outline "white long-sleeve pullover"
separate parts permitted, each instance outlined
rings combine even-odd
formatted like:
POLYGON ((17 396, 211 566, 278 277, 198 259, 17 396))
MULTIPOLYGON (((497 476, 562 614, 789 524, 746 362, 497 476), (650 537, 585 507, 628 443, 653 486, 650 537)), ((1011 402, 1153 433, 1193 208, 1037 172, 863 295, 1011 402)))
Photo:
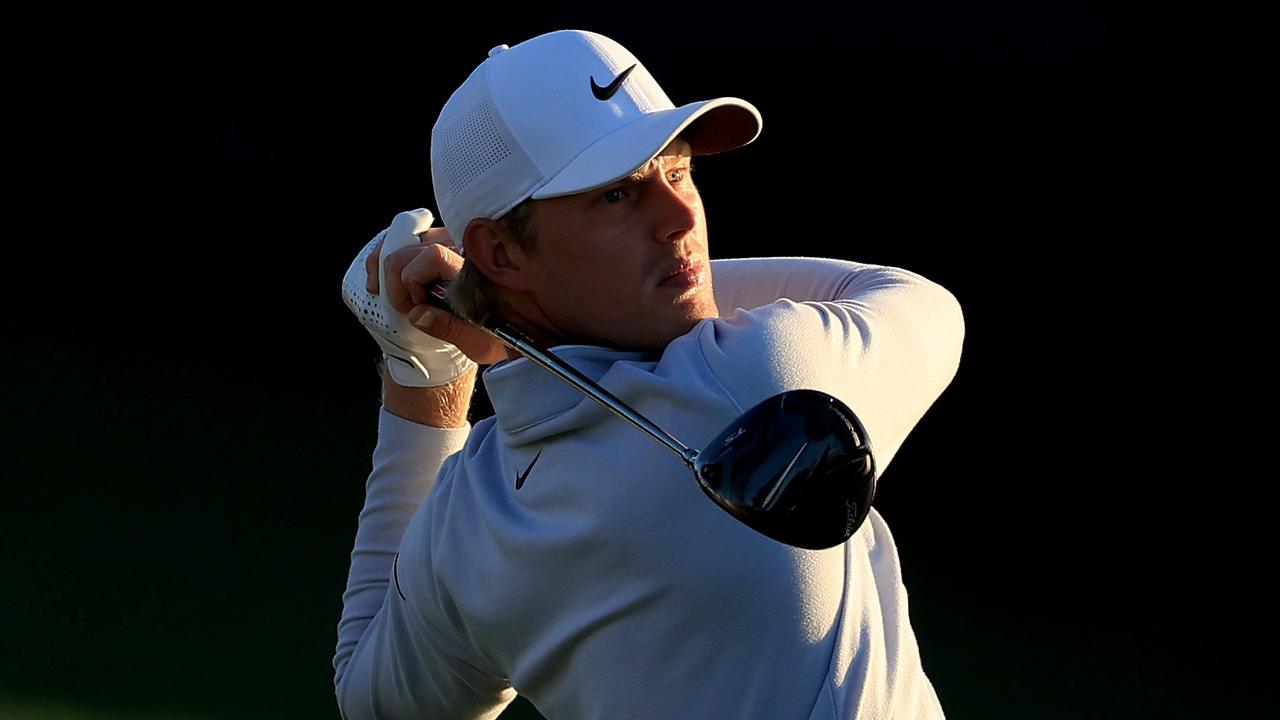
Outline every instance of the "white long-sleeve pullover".
MULTIPOLYGON (((338 703, 345 718, 491 718, 521 692, 551 720, 571 718, 861 718, 939 718, 943 713, 921 665, 892 535, 875 509, 848 543, 823 551, 801 550, 767 539, 734 520, 703 495, 690 471, 669 451, 534 364, 521 358, 489 367, 484 378, 496 415, 469 429, 429 429, 384 413, 356 541, 334 663, 338 703)), ((781 391, 809 387, 835 395, 856 412, 869 434, 882 477, 905 438, 955 375, 965 329, 959 304, 946 289, 905 270, 824 259, 780 258, 716 261, 711 268, 722 317, 703 321, 659 355, 585 346, 555 348, 564 359, 691 447, 701 447, 745 410, 781 391)))

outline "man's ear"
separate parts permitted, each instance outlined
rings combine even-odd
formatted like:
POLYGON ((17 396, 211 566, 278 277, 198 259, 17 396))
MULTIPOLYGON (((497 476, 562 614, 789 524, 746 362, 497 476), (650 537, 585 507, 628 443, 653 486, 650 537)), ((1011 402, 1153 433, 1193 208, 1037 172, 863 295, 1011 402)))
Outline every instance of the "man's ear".
POLYGON ((468 225, 464 232, 465 255, 468 262, 474 263, 479 271, 495 284, 514 291, 527 291, 532 286, 526 254, 520 247, 510 229, 503 223, 485 218, 475 218, 468 225))

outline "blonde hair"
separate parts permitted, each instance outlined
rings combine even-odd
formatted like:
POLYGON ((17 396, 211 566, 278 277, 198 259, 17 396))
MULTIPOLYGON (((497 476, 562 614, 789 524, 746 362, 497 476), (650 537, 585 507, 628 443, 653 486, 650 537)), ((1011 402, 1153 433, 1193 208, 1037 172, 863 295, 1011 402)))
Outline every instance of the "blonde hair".
MULTIPOLYGON (((464 264, 459 273, 450 283, 446 292, 447 299, 457 316, 481 326, 499 314, 499 305, 496 290, 493 284, 478 268, 474 262, 464 258, 464 264)), ((509 228, 519 247, 526 252, 534 252, 536 245, 536 231, 532 221, 533 199, 525 199, 497 220, 509 228)))

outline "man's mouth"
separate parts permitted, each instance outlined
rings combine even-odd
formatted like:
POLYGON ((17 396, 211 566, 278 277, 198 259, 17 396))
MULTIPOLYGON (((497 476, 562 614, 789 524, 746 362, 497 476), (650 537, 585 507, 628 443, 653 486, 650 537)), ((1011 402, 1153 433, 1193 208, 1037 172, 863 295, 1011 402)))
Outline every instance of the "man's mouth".
POLYGON ((699 259, 691 257, 680 261, 667 268, 662 280, 658 283, 658 287, 663 288, 688 289, 700 285, 705 281, 706 265, 699 259))

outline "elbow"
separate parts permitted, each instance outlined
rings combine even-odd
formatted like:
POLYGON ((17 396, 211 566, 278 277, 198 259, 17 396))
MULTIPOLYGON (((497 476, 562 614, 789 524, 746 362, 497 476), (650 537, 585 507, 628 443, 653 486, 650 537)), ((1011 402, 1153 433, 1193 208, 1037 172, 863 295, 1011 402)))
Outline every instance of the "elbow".
POLYGON ((957 297, 947 289, 935 283, 930 283, 932 294, 932 308, 928 315, 929 330, 928 339, 932 349, 931 353, 938 375, 945 378, 944 388, 958 371, 965 335, 965 320, 962 307, 957 297))
POLYGON ((941 285, 917 275, 913 287, 913 309, 916 356, 921 364, 916 367, 927 376, 934 378, 935 382, 929 384, 937 391, 932 397, 936 398, 955 376, 958 370, 965 337, 965 317, 960 301, 953 293, 941 285))
POLYGON ((942 355, 948 359, 952 376, 958 368, 963 346, 965 334, 965 322, 963 310, 959 301, 954 294, 944 288, 937 286, 942 296, 938 313, 940 326, 939 331, 942 355))
POLYGON ((939 370, 949 370, 948 378, 954 375, 958 367, 965 335, 965 319, 960 301, 952 292, 940 284, 916 273, 895 268, 891 270, 894 281, 907 292, 904 298, 910 298, 908 307, 915 318, 920 345, 939 370))

